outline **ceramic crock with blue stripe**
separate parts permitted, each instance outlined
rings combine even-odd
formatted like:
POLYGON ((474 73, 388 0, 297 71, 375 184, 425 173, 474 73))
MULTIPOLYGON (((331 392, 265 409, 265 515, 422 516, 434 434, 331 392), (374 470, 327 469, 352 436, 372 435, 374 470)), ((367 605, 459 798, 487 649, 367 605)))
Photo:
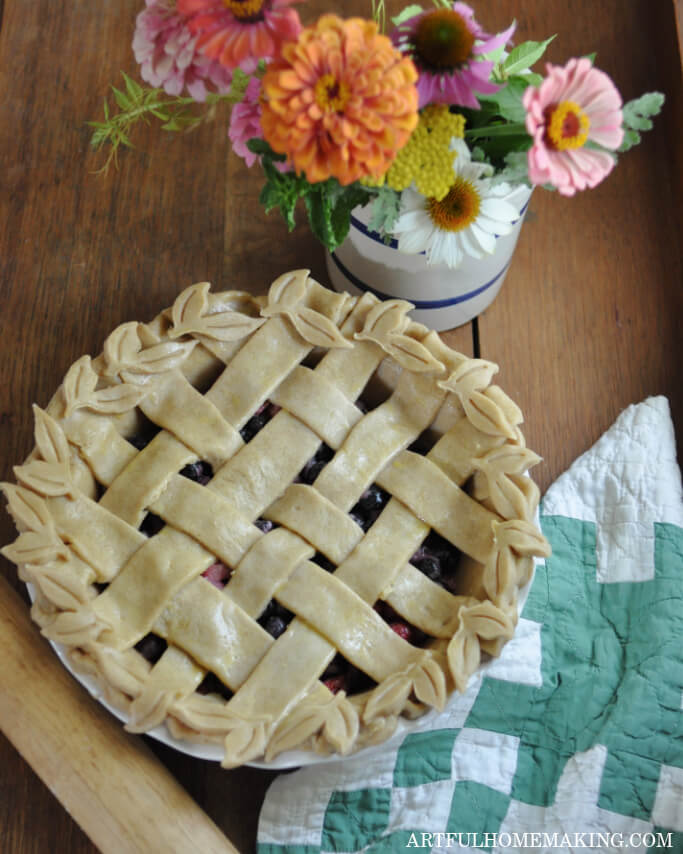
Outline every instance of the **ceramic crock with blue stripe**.
POLYGON ((339 291, 347 291, 356 295, 368 291, 383 299, 398 298, 407 300, 414 304, 413 319, 438 331, 453 328, 468 322, 488 307, 498 293, 508 270, 531 194, 530 188, 520 184, 508 199, 519 208, 520 215, 509 235, 497 236, 495 252, 479 260, 467 256, 459 268, 452 270, 444 265, 428 265, 424 254, 410 255, 399 252, 396 240, 389 245, 384 243, 378 233, 369 229, 370 208, 357 208, 353 211, 349 236, 334 253, 327 253, 327 266, 332 285, 339 291))

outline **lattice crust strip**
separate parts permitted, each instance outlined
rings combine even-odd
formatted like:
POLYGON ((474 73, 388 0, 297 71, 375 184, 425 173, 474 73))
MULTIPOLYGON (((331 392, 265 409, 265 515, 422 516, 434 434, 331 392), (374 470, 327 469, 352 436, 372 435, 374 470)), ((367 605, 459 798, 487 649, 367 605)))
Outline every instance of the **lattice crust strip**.
POLYGON ((20 534, 3 552, 36 587, 32 614, 47 637, 66 646, 74 666, 98 679, 108 700, 127 711, 129 730, 144 732, 164 722, 179 739, 222 741, 227 768, 296 747, 345 753, 389 737, 400 715, 414 716, 430 706, 442 707, 451 689, 463 690, 484 654, 498 654, 515 629, 518 591, 530 578, 534 558, 548 555, 548 545, 532 522, 539 492, 526 473, 540 459, 523 444, 520 410, 492 381, 497 366, 456 352, 408 317, 409 303, 332 293, 301 270, 280 276, 264 299, 237 292, 211 294, 207 282, 185 289, 170 309, 148 324, 126 323, 112 332, 96 360, 85 355, 72 366, 46 411, 35 407, 35 450, 3 489, 20 534), (445 582, 426 571, 418 558, 435 536, 458 566, 445 582), (340 663, 362 677, 355 691, 326 677, 340 663), (357 515, 368 496, 379 502, 371 517, 357 515), (277 610, 278 631, 266 615, 277 610))

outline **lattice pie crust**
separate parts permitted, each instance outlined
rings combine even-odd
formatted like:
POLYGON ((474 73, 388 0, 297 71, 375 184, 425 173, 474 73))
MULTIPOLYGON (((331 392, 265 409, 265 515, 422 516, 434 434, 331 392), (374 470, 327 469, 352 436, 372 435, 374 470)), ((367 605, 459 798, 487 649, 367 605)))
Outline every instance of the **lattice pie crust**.
POLYGON ((452 689, 463 690, 484 653, 496 655, 515 630, 518 589, 530 579, 534 556, 548 555, 548 545, 532 522, 539 491, 525 472, 540 459, 524 446, 519 409, 491 380, 497 366, 453 352, 435 333, 409 320, 410 303, 333 293, 300 270, 282 275, 260 299, 241 292, 210 293, 207 282, 185 289, 170 309, 148 324, 126 323, 109 335, 100 357, 75 361, 46 410, 35 407, 35 450, 15 472, 18 484, 2 484, 20 536, 2 551, 37 591, 31 614, 46 637, 65 646, 75 669, 97 677, 108 700, 128 713, 128 730, 141 733, 165 722, 175 738, 223 742, 226 768, 296 747, 343 754, 388 738, 400 717, 443 705, 452 689), (463 554, 449 588, 436 582, 409 561, 432 530, 463 554), (339 656, 365 680, 357 693, 348 693, 322 677, 339 656), (386 495, 383 507, 366 531, 350 511, 370 487, 386 495), (294 618, 274 636, 264 628, 263 615, 274 604, 294 618), (323 444, 330 458, 310 484, 298 476, 323 444), (251 438, 244 428, 266 406, 271 416, 251 438), (180 473, 200 461, 208 475, 192 480, 180 473), (399 632, 382 614, 384 608, 413 633, 399 632), (153 425, 156 432, 146 444, 131 441, 153 425), (223 568, 223 583, 211 583, 209 568, 223 568), (159 645, 156 656, 142 654, 151 636, 159 645), (151 511, 158 532, 145 530, 144 519, 151 511))

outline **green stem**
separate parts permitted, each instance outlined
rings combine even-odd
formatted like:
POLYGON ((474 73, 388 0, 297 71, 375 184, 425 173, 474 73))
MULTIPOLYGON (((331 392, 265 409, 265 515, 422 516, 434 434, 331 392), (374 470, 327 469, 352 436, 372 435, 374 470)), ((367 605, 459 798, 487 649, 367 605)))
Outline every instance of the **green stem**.
POLYGON ((521 122, 512 122, 502 125, 497 125, 485 127, 467 129, 464 136, 470 139, 487 138, 503 136, 523 135, 527 133, 525 124, 521 122))

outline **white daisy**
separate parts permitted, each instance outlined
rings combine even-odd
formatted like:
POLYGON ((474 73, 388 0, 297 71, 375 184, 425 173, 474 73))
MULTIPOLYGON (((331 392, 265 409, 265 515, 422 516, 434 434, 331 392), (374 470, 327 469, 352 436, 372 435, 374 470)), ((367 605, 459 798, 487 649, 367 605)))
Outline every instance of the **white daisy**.
POLYGON ((444 263, 451 268, 459 267, 466 255, 479 259, 495 251, 496 236, 509 234, 519 215, 518 209, 507 200, 512 188, 504 182, 493 186, 490 177, 493 170, 489 165, 472 161, 469 150, 463 140, 456 139, 452 146, 456 153, 454 164, 455 181, 446 196, 439 201, 433 198, 427 198, 410 187, 402 192, 399 215, 392 229, 392 235, 398 239, 398 249, 408 254, 426 253, 428 264, 444 263))

